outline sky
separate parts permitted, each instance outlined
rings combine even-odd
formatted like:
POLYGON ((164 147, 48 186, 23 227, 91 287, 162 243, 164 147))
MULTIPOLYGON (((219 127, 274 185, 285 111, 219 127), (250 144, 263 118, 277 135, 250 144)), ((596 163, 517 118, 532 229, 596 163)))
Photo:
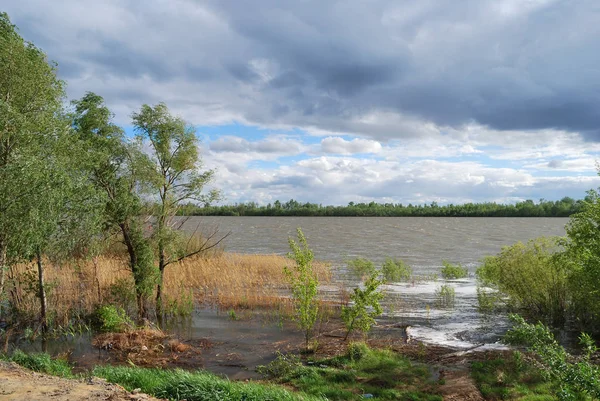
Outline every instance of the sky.
POLYGON ((527 199, 558 200, 565 196, 583 198, 586 190, 600 186, 595 164, 600 152, 600 3, 596 0, 331 0, 255 0, 251 1, 197 0, 61 0, 19 0, 0 4, 24 37, 43 49, 58 65, 58 75, 67 82, 68 99, 78 99, 90 90, 104 97, 118 124, 131 133, 131 115, 143 104, 166 103, 170 110, 196 127, 205 168, 216 169, 215 186, 222 190, 226 203, 254 201, 264 205, 277 199, 340 205, 350 202, 415 203, 515 202, 527 199))

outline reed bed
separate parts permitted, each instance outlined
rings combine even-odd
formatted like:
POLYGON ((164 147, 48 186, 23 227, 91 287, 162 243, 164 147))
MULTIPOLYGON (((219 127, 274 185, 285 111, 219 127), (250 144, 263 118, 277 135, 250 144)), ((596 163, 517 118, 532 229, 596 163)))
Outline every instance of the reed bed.
MULTIPOLYGON (((199 304, 208 304, 221 308, 232 308, 289 307, 289 293, 283 267, 294 262, 282 256, 274 255, 253 255, 229 253, 221 253, 205 257, 195 257, 167 267, 164 278, 166 310, 174 314, 199 304)), ((66 326, 91 314, 101 304, 117 304, 133 313, 135 306, 135 294, 132 276, 125 257, 113 254, 88 259, 72 261, 58 265, 45 260, 45 270, 50 318, 53 326, 66 326)), ((9 272, 7 294, 11 305, 20 316, 20 320, 35 319, 39 313, 39 300, 36 293, 37 283, 37 271, 34 263, 14 265, 9 272)), ((315 268, 321 283, 327 283, 332 279, 328 264, 316 263, 315 268)))

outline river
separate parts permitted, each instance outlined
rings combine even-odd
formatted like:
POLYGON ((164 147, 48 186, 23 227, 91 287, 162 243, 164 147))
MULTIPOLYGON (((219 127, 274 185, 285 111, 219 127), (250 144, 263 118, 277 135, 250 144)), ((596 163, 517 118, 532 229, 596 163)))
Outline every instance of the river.
POLYGON ((496 314, 492 317, 480 314, 477 308, 477 287, 475 272, 483 257, 496 254, 505 246, 543 236, 563 236, 568 218, 477 218, 375 217, 192 217, 185 222, 184 229, 211 232, 218 228, 222 233, 231 232, 223 244, 227 251, 246 253, 266 253, 285 254, 288 250, 287 238, 295 235, 296 227, 301 227, 317 259, 330 262, 334 271, 334 281, 346 286, 357 285, 357 278, 345 270, 345 261, 357 257, 367 258, 379 264, 389 257, 402 259, 412 267, 414 275, 423 277, 439 274, 443 260, 461 264, 469 269, 469 278, 458 280, 418 280, 407 283, 391 283, 386 286, 385 316, 403 325, 410 326, 408 332, 418 340, 436 344, 467 348, 484 343, 494 345, 509 326, 506 316, 496 314), (454 288, 455 302, 453 307, 440 307, 438 294, 443 284, 454 288))

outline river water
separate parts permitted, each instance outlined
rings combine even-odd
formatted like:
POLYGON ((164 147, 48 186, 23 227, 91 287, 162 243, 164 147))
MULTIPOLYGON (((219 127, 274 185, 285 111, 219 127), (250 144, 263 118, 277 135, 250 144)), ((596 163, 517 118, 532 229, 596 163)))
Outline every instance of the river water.
POLYGON ((341 284, 347 287, 356 285, 359 279, 345 269, 345 261, 357 257, 367 258, 379 264, 388 257, 400 258, 411 266, 415 276, 429 277, 440 272, 443 260, 461 264, 469 269, 470 277, 459 280, 417 280, 406 283, 391 283, 386 286, 385 317, 409 327, 407 331, 412 337, 422 341, 461 348, 468 348, 485 343, 492 348, 508 327, 506 316, 496 314, 492 317, 480 314, 477 308, 477 299, 475 271, 484 256, 497 254, 502 247, 541 236, 563 236, 568 218, 503 218, 342 217, 195 217, 185 221, 184 229, 211 232, 218 228, 220 232, 232 234, 224 241, 225 250, 234 252, 285 254, 288 250, 287 238, 295 235, 296 227, 301 227, 317 260, 331 262, 334 273, 334 284, 341 284), (438 294, 443 284, 452 287, 455 293, 454 306, 441 307, 438 294))

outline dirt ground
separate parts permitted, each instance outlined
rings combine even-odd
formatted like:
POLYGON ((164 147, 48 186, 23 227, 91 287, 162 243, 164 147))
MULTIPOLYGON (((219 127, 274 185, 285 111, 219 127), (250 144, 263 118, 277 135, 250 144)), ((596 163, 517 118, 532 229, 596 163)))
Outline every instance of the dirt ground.
POLYGON ((131 393, 117 385, 111 384, 101 379, 94 378, 87 380, 66 379, 50 376, 29 371, 13 363, 0 362, 0 400, 7 401, 45 401, 49 400, 56 401, 132 401, 136 400, 145 401, 158 401, 157 399, 141 393, 131 393))

